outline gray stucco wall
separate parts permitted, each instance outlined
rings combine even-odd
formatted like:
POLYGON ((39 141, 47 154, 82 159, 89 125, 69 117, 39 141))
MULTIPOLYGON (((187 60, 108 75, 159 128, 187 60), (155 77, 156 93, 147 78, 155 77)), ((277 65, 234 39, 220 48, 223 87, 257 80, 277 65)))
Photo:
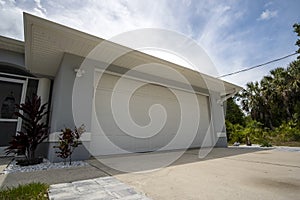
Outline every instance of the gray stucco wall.
MULTIPOLYGON (((73 55, 69 54, 65 54, 62 60, 61 64, 54 81, 52 97, 51 116, 51 132, 56 132, 66 127, 72 128, 76 127, 73 119, 72 104, 72 99, 73 87, 76 75, 74 70, 80 68, 83 58, 73 55)), ((93 90, 92 86, 87 88, 86 84, 82 90, 82 94, 85 98, 87 100, 82 103, 83 112, 88 113, 86 121, 80 122, 82 124, 75 124, 79 126, 84 123, 86 127, 86 131, 90 130, 90 120, 92 109, 91 102, 93 95, 93 90)), ((92 76, 83 76, 79 78, 85 79, 92 76)), ((92 82, 94 80, 86 80, 92 82)), ((93 70, 90 71, 93 73, 93 70)), ((89 73, 88 71, 85 73, 89 73)))
POLYGON ((220 139, 219 137, 215 146, 216 147, 227 147, 228 146, 227 143, 227 138, 225 137, 220 137, 220 139))
POLYGON ((223 104, 218 102, 221 102, 221 97, 219 93, 213 92, 211 90, 210 95, 210 100, 211 118, 213 126, 213 133, 216 135, 213 135, 214 140, 215 138, 214 144, 215 142, 215 147, 227 147, 227 141, 226 134, 222 134, 224 135, 222 137, 218 137, 218 133, 222 133, 226 133, 225 125, 225 119, 223 107, 223 104))
MULTIPOLYGON (((73 151, 72 156, 72 161, 79 160, 85 160, 89 158, 90 157, 90 153, 89 152, 86 148, 89 144, 89 142, 84 142, 80 145, 73 151)), ((47 157, 50 162, 62 162, 64 161, 62 158, 58 157, 56 153, 55 152, 59 150, 56 148, 54 148, 54 146, 58 146, 58 142, 49 142, 48 145, 48 155, 47 157)), ((69 161, 69 158, 66 160, 69 161)))
MULTIPOLYGON (((59 69, 55 77, 52 93, 52 98, 50 118, 50 134, 54 134, 55 132, 59 132, 65 128, 69 128, 74 129, 75 126, 72 109, 72 99, 73 87, 76 76, 75 69, 79 69, 83 60, 84 59, 78 56, 65 53, 60 65, 59 69)), ((93 90, 92 85, 93 80, 89 80, 87 77, 83 76, 82 78, 91 83, 86 84, 92 87, 88 87, 85 85, 82 89, 82 94, 85 98, 87 100, 81 103, 82 108, 86 115, 85 121, 83 121, 76 125, 78 127, 82 124, 84 124, 88 133, 90 130, 91 117, 92 107, 91 103, 93 95, 93 90)), ((72 156, 73 160, 84 160, 89 157, 89 153, 85 147, 88 146, 88 142, 84 142, 86 145, 81 145, 77 148, 72 156)), ((58 143, 54 141, 50 141, 46 143, 48 149, 47 158, 52 162, 59 162, 63 159, 58 158, 54 151, 58 151, 52 147, 58 144, 58 143)), ((93 73, 92 69, 89 71, 88 69, 86 73, 93 73)))
POLYGON ((0 63, 8 63, 22 67, 25 67, 25 61, 24 54, 20 53, 18 53, 14 52, 1 49, 0 50, 0 63))

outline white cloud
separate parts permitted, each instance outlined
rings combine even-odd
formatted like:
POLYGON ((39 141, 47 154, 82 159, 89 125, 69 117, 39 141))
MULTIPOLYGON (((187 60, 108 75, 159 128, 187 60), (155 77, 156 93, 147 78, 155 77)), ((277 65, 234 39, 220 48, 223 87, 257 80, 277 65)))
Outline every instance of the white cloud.
POLYGON ((167 1, 130 1, 116 0, 114 1, 106 1, 105 3, 101 1, 91 1, 87 3, 80 3, 80 1, 73 3, 73 6, 66 2, 57 3, 62 7, 57 11, 54 9, 47 8, 47 18, 57 22, 98 36, 107 39, 120 33, 140 28, 153 28, 151 27, 161 28, 165 27, 172 29, 178 27, 176 17, 175 19, 167 1))
POLYGON ((269 20, 277 16, 278 12, 276 10, 274 11, 270 11, 269 9, 265 9, 267 10, 263 11, 258 19, 259 20, 269 20))
MULTIPOLYGON (((219 2, 207 0, 201 1, 182 0, 172 1, 165 0, 157 1, 124 0, 104 1, 87 0, 87 1, 74 0, 70 1, 54 0, 43 1, 39 0, 31 1, 0 1, 0 35, 11 37, 19 39, 23 39, 23 25, 22 12, 24 11, 71 27, 103 38, 108 39, 115 35, 125 32, 141 28, 160 28, 177 31, 196 40, 209 55, 219 71, 219 75, 238 70, 242 68, 258 64, 264 59, 269 59, 275 49, 267 51, 262 37, 252 38, 256 33, 255 26, 257 22, 247 7, 242 3, 233 1, 219 2), (247 22, 243 21, 246 17, 247 22)), ((228 77, 228 80, 240 83, 250 81, 257 77, 258 71, 253 70, 245 75, 228 77)), ((265 11, 261 13, 259 20, 267 20, 277 16, 278 12, 265 7, 265 11)), ((281 56, 279 52, 271 57, 281 56)))
POLYGON ((21 1, 17 3, 13 0, 8 0, 10 1, 0 1, 0 35, 17 39, 22 40, 23 40, 24 37, 23 32, 23 12, 28 12, 34 15, 42 17, 46 17, 45 16, 41 9, 42 8, 40 4, 33 2, 27 3, 29 2, 21 1), (20 5, 17 4, 20 3, 20 5))
POLYGON ((46 13, 47 12, 45 8, 41 5, 41 1, 39 0, 34 0, 36 4, 37 8, 34 9, 43 12, 41 13, 46 13))
MULTIPOLYGON (((206 23, 204 27, 197 40, 207 52, 211 58, 215 65, 218 71, 218 74, 210 74, 216 76, 236 70, 240 67, 244 65, 245 61, 249 55, 250 45, 251 47, 252 43, 248 42, 243 38, 248 34, 248 30, 242 30, 238 32, 228 31, 235 26, 238 20, 242 19, 245 11, 239 8, 239 9, 234 8, 228 5, 223 5, 218 3, 217 5, 210 5, 214 7, 211 11, 207 17, 206 23), (245 51, 246 48, 249 51, 245 51), (228 55, 230 55, 230 60, 228 56, 228 55)), ((199 10, 203 10, 203 8, 199 8, 199 10)))
MULTIPOLYGON (((243 15, 242 11, 237 12, 233 11, 230 5, 209 1, 201 1, 193 4, 188 0, 175 3, 170 3, 170 1, 145 1, 133 0, 127 1, 119 0, 103 2, 101 1, 90 1, 82 3, 81 1, 74 1, 71 3, 59 0, 45 1, 36 0, 30 4, 28 3, 11 3, 7 12, 2 14, 2 18, 8 23, 1 24, 10 27, 0 27, 1 35, 12 35, 17 38, 23 38, 22 21, 22 11, 28 12, 80 30, 103 38, 108 39, 115 35, 125 32, 141 28, 162 28, 180 32, 188 36, 193 36, 196 40, 204 49, 211 56, 212 60, 216 65, 220 73, 228 72, 227 66, 231 66, 230 72, 236 67, 243 66, 248 53, 241 50, 246 47, 236 44, 242 41, 236 40, 237 35, 226 35, 225 31, 229 27, 238 19, 243 15), (195 25, 189 20, 194 14, 197 21, 203 21, 199 29, 200 31, 195 30, 195 25), (224 51, 231 52, 231 61, 227 56, 223 56, 224 51), (10 23, 15 19, 18 23, 10 23)), ((209 74, 210 71, 203 71, 209 74)), ((213 75, 218 76, 215 72, 213 75)))

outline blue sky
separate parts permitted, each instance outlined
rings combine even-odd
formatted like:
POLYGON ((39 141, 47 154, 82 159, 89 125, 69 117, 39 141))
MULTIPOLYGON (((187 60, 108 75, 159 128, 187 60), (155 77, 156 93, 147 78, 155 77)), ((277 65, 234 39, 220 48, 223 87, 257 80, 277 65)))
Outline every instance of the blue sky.
MULTIPOLYGON (((207 53, 215 65, 220 75, 228 73, 268 61, 295 52, 296 48, 295 44, 297 37, 293 30, 292 25, 300 20, 300 0, 294 0, 278 1, 248 0, 239 1, 187 0, 142 0, 116 0, 112 1, 90 0, 85 1, 75 0, 66 1, 60 0, 51 0, 47 1, 39 0, 30 1, 22 0, 0 0, 0 35, 17 39, 23 40, 23 26, 22 11, 27 12, 106 39, 123 32, 143 28, 161 28, 175 31, 183 34, 195 40, 207 53)), ((242 86, 251 81, 259 80, 272 69, 280 66, 284 67, 297 57, 295 56, 254 70, 223 78, 226 80, 242 86)))

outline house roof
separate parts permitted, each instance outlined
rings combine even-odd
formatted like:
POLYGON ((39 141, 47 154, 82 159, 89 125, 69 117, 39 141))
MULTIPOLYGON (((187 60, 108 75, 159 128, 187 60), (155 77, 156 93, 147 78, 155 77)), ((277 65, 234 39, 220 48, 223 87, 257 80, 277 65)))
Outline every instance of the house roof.
MULTIPOLYGON (((25 13, 24 14, 25 44, 25 64, 31 73, 55 77, 63 57, 64 53, 68 53, 80 56, 85 57, 100 43, 106 40, 53 22, 25 13)), ((242 89, 242 88, 238 86, 190 69, 181 66, 147 54, 129 48, 112 42, 106 41, 110 45, 101 52, 102 56, 111 57, 117 52, 127 49, 128 53, 117 60, 112 64, 129 69, 135 66, 147 63, 157 63, 169 66, 183 74, 193 86, 201 88, 207 88, 208 82, 211 90, 220 91, 220 84, 224 85, 223 94, 234 93, 242 89)), ((164 74, 160 75, 156 75, 165 78, 164 74)))
POLYGON ((10 38, 4 37, 5 36, 0 36, 0 49, 11 51, 19 53, 24 53, 24 42, 10 38))

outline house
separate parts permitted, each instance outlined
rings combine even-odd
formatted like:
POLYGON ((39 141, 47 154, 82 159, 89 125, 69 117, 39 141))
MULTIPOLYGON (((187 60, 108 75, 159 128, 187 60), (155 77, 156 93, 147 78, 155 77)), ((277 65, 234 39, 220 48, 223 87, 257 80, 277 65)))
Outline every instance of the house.
POLYGON ((111 64, 99 59, 85 59, 95 47, 105 40, 26 13, 24 13, 24 26, 25 42, 4 37, 0 37, 0 132, 0 152, 6 147, 11 138, 22 127, 22 120, 13 116, 14 105, 25 101, 26 96, 34 94, 41 96, 42 102, 49 102, 50 113, 48 119, 51 133, 48 139, 39 147, 38 152, 53 161, 57 160, 53 146, 56 142, 61 129, 68 127, 72 128, 85 124, 86 132, 81 138, 84 144, 77 150, 76 159, 83 159, 91 155, 104 155, 134 152, 143 152, 198 147, 227 146, 227 141, 224 120, 223 102, 241 89, 240 87, 183 67, 178 65, 108 41, 105 51, 101 52, 102 56, 108 57, 121 50, 128 50, 111 64), (170 74, 161 66, 166 66, 170 69, 183 75, 190 85, 170 74), (155 65, 156 72, 152 73, 149 69, 138 71, 131 68, 138 65, 155 65), (180 103, 177 97, 184 98, 180 103), (180 110, 182 106, 186 111, 180 110))

